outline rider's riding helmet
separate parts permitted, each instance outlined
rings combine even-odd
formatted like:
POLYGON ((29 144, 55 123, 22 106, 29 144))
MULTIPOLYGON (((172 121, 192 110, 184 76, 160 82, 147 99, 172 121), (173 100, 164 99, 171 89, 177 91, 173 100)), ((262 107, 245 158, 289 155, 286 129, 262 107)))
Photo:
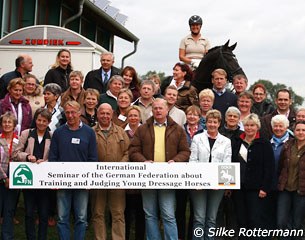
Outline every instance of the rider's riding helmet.
POLYGON ((197 15, 192 15, 194 16, 191 16, 189 20, 189 24, 190 26, 194 24, 198 24, 202 25, 202 18, 201 17, 197 15))

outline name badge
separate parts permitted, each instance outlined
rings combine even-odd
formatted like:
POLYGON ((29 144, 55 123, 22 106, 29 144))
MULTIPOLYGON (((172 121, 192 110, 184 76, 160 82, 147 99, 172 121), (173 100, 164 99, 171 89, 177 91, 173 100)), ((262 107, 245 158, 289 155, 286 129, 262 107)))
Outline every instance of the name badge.
POLYGON ((118 117, 119 120, 124 121, 128 118, 125 116, 120 114, 118 117))
POLYGON ((78 138, 72 138, 72 139, 71 143, 74 144, 80 144, 80 139, 78 138))

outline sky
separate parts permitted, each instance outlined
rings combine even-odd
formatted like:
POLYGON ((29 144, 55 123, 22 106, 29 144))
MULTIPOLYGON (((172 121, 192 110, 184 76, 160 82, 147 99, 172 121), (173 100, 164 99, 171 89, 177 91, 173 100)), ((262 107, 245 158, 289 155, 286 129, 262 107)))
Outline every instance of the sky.
MULTIPOLYGON (((237 46, 234 52, 241 66, 249 79, 249 85, 260 79, 271 80, 274 84, 282 83, 291 88, 299 95, 305 98, 305 0, 257 0, 253 1, 235 0, 183 0, 111 0, 110 5, 120 9, 121 13, 129 16, 124 26, 140 39, 136 53, 125 60, 125 65, 132 65, 141 76, 150 71, 164 72, 171 76, 174 64, 179 61, 178 55, 180 40, 190 33, 188 23, 189 16, 198 15, 202 17, 203 23, 201 31, 202 35, 209 39, 212 47, 222 45, 229 39, 231 44, 237 42, 237 46)), ((133 44, 129 42, 116 38, 114 52, 117 60, 116 65, 121 66, 121 58, 133 50, 133 44)))

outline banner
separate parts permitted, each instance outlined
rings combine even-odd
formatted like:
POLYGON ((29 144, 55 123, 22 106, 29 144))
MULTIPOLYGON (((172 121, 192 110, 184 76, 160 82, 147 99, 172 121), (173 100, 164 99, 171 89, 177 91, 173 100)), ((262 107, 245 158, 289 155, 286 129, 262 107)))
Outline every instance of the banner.
POLYGON ((221 164, 215 163, 144 163, 125 162, 123 163, 107 162, 44 162, 39 164, 26 162, 10 162, 10 188, 27 189, 25 188, 50 189, 240 189, 240 167, 238 163, 221 164))

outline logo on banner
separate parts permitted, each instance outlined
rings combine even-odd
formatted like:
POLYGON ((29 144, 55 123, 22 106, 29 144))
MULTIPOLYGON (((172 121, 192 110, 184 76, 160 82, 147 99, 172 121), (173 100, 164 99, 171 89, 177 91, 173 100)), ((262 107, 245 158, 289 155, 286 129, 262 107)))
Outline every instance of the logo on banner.
POLYGON ((219 166, 218 167, 218 184, 223 186, 232 186, 236 184, 235 179, 236 179, 235 174, 235 166, 231 165, 221 165, 219 166))
POLYGON ((13 185, 18 186, 32 186, 33 184, 33 174, 31 170, 28 166, 24 164, 20 164, 16 169, 13 174, 13 185))

